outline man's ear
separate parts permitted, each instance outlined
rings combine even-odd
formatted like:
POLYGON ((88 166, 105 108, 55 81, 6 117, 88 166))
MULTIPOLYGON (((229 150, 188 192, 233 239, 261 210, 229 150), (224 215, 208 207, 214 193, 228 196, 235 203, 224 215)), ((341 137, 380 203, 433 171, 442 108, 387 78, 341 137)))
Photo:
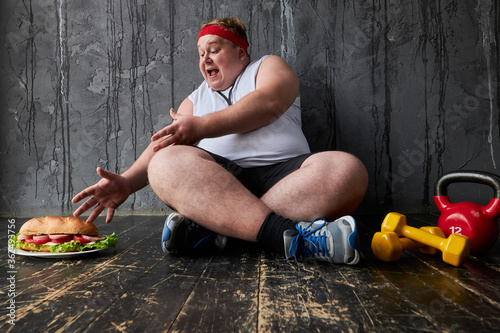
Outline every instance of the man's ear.
POLYGON ((240 47, 239 48, 239 56, 240 60, 244 60, 246 56, 246 53, 244 49, 240 47))

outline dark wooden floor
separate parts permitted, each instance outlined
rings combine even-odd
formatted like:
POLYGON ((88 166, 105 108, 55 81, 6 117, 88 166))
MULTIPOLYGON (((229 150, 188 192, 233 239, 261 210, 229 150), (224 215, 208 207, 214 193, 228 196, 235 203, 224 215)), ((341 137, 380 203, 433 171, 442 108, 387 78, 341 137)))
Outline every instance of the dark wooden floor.
MULTIPOLYGON (((200 257, 176 257, 164 254, 159 247, 163 217, 137 217, 116 218, 106 226, 101 218, 97 223, 101 234, 118 233, 118 248, 71 260, 41 259, 17 256, 15 264, 15 326, 9 324, 9 282, 3 277, 0 332, 94 332, 98 331, 147 332, 165 331, 180 332, 339 332, 483 332, 498 331, 500 326, 500 241, 488 255, 469 258, 463 267, 457 268, 442 262, 439 256, 427 256, 416 250, 409 251, 396 263, 384 263, 377 260, 371 252, 370 245, 372 235, 380 227, 383 217, 358 217, 363 251, 362 261, 358 266, 331 265, 314 261, 302 262, 287 261, 279 255, 261 251, 252 244, 233 242, 223 255, 208 255, 200 257)), ((408 223, 414 226, 436 224, 436 216, 408 216, 408 223)), ((4 276, 8 277, 6 232, 0 239, 4 245, 0 258, 4 276)), ((25 220, 16 218, 17 230, 25 220)))

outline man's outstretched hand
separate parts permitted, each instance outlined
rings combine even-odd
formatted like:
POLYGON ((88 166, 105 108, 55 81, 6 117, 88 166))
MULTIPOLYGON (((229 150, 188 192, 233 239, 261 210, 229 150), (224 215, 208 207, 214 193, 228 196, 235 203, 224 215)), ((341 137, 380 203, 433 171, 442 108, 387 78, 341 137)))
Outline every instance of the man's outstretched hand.
POLYGON ((85 212, 93 207, 94 208, 87 220, 87 222, 93 222, 106 207, 107 211, 106 223, 110 223, 114 215, 115 210, 127 199, 132 192, 132 188, 130 182, 124 177, 120 175, 103 169, 98 166, 97 171, 98 175, 103 178, 99 182, 85 189, 79 193, 72 199, 72 203, 76 203, 85 198, 90 197, 86 202, 81 205, 78 209, 74 211, 74 216, 78 217, 85 212))

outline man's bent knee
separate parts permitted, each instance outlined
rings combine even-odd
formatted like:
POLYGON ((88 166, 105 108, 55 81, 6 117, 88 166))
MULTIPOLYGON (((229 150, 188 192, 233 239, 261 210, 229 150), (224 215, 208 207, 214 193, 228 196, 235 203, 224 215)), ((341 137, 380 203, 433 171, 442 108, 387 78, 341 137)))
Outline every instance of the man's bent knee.
POLYGON ((186 173, 186 168, 195 165, 197 159, 213 160, 213 158, 205 151, 195 147, 180 145, 174 145, 164 148, 155 153, 148 165, 148 178, 151 185, 154 182, 158 176, 160 181, 171 178, 178 178, 178 173, 186 173))
POLYGON ((345 180, 352 192, 354 201, 361 201, 366 193, 368 186, 368 173, 365 166, 358 158, 351 154, 343 152, 336 152, 338 153, 332 157, 338 161, 335 165, 336 168, 340 168, 339 173, 345 180))
POLYGON ((200 158, 211 160, 213 160, 211 156, 205 151, 198 148, 192 146, 178 145, 171 145, 173 146, 166 147, 156 152, 150 162, 148 169, 152 167, 158 166, 159 162, 161 165, 174 163, 179 167, 182 168, 183 162, 189 161, 193 159, 200 158))
POLYGON ((346 197, 347 200, 345 206, 348 212, 353 212, 361 203, 367 191, 369 179, 367 170, 363 163, 358 158, 353 155, 345 153, 342 159, 343 169, 342 174, 344 178, 345 186, 349 193, 346 197))
POLYGON ((345 152, 337 151, 329 151, 312 155, 309 159, 304 162, 303 166, 308 166, 316 165, 318 172, 321 176, 322 185, 326 188, 331 187, 330 191, 335 196, 336 193, 342 192, 342 201, 341 205, 347 213, 354 211, 359 205, 365 196, 368 186, 368 173, 363 163, 355 156, 345 152))
POLYGON ((302 165, 304 167, 311 166, 316 164, 323 172, 328 172, 329 174, 336 175, 355 176, 363 184, 367 185, 368 181, 368 173, 363 163, 358 158, 351 154, 340 151, 327 151, 311 155, 302 165))

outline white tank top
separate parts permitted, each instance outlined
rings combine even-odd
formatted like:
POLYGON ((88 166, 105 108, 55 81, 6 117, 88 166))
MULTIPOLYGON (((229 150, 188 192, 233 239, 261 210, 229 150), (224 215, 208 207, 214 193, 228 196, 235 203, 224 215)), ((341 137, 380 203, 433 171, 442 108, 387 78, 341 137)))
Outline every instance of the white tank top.
MULTIPOLYGON (((301 127, 301 120, 300 97, 298 97, 289 109, 276 120, 270 124, 247 133, 227 135, 215 138, 203 139, 197 145, 201 148, 228 159, 243 167, 256 167, 274 164, 285 161, 298 155, 311 152, 301 127)), ((210 88, 205 80, 188 98, 193 102, 193 115, 201 116, 227 108, 229 104, 224 97, 210 88)), ((247 94, 255 90, 256 74, 261 63, 267 56, 249 64, 242 74, 236 80, 231 93, 231 104, 235 103, 247 94)), ((231 87, 222 93, 228 98, 231 87)))

